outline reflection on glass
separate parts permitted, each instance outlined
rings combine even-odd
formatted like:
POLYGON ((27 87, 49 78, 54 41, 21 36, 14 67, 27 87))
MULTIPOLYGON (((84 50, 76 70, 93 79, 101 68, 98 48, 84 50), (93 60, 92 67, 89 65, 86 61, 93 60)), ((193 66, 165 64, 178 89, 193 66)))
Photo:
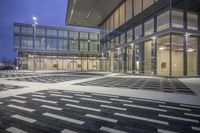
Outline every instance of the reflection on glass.
POLYGON ((187 75, 192 76, 196 76, 197 74, 197 49, 198 39, 199 38, 195 37, 188 36, 187 39, 187 75))
POLYGON ((183 55, 183 36, 181 35, 172 35, 172 76, 183 76, 183 58, 184 60, 183 55))
POLYGON ((169 76, 170 66, 170 36, 168 35, 166 36, 164 36, 157 39, 157 75, 168 76, 169 76))
POLYGON ((170 21, 169 15, 169 11, 166 12, 162 14, 157 17, 157 31, 160 31, 166 29, 170 27, 169 21, 170 21))

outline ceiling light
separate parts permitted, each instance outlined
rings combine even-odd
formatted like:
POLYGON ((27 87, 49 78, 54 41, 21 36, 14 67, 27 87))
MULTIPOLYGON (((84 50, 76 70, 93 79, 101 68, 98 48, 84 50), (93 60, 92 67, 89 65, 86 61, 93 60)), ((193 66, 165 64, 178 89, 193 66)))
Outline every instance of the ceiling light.
POLYGON ((159 47, 159 50, 164 50, 166 48, 164 47, 159 47))
POLYGON ((188 49, 187 52, 194 52, 194 49, 188 49))

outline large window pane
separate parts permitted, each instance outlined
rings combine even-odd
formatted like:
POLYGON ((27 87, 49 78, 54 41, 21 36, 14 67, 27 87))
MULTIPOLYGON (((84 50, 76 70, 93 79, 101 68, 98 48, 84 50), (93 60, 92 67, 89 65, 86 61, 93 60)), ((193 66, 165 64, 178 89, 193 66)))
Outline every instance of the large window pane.
POLYGON ((31 37, 24 37, 26 36, 22 37, 22 48, 25 49, 32 49, 33 47, 33 38, 31 37))
POLYGON ((96 33, 90 33, 90 40, 98 40, 98 34, 96 33))
POLYGON ((57 50, 57 39, 48 38, 47 41, 47 49, 50 50, 57 50))
POLYGON ((126 55, 127 61, 127 69, 128 71, 132 71, 132 47, 130 45, 127 49, 127 57, 126 55))
POLYGON ((74 51, 74 52, 78 51, 78 41, 76 40, 70 40, 69 43, 69 49, 70 51, 74 51))
POLYGON ((181 35, 172 35, 172 75, 175 76, 183 76, 183 36, 181 35))
POLYGON ((114 29, 114 15, 113 13, 110 17, 110 31, 111 33, 114 29))
POLYGON ((172 10, 172 27, 181 28, 183 28, 183 12, 174 10, 172 10))
POLYGON ((170 26, 169 21, 170 23, 169 11, 166 12, 162 14, 157 17, 157 31, 159 31, 169 28, 170 26))
POLYGON ((157 75, 168 76, 169 76, 170 68, 170 36, 168 35, 166 36, 164 36, 157 39, 157 75))
POLYGON ((144 70, 145 74, 149 75, 152 74, 152 41, 148 41, 144 43, 144 70))
POLYGON ((127 33, 127 42, 131 42, 132 40, 132 29, 130 29, 127 33))
POLYGON ((59 43, 58 41, 59 45, 58 43, 58 49, 61 51, 67 51, 68 49, 68 40, 66 39, 59 39, 59 43))
POLYGON ((196 37, 190 37, 189 35, 188 39, 187 44, 188 42, 187 47, 187 73, 189 76, 193 76, 197 75, 197 52, 198 38, 196 37))
POLYGON ((134 0, 134 16, 135 16, 141 12, 142 10, 142 0, 134 0))
POLYGON ((88 40, 88 33, 82 32, 80 32, 80 39, 88 40))
POLYGON ((33 28, 31 27, 21 27, 21 31, 23 34, 32 35, 33 33, 33 28))
POLYGON ((59 30, 59 34, 58 32, 59 36, 60 37, 68 38, 68 31, 63 30, 59 30))
POLYGON ((120 24, 118 25, 120 25, 124 24, 125 20, 125 3, 123 3, 120 7, 120 24))
POLYGON ((110 31, 110 24, 109 17, 106 21, 106 33, 107 35, 110 31))
POLYGON ((143 10, 144 10, 150 6, 154 3, 154 0, 143 0, 143 10))
POLYGON ((146 22, 145 23, 144 25, 145 35, 149 35, 153 33, 154 33, 154 19, 152 19, 146 22))
POLYGON ((20 37, 18 36, 14 36, 14 48, 20 48, 20 37))
POLYGON ((142 37, 142 25, 138 25, 140 26, 135 27, 135 39, 138 39, 142 37))
POLYGON ((133 11, 132 10, 133 8, 132 7, 133 3, 132 5, 132 0, 126 0, 126 21, 127 21, 132 18, 133 11))
POLYGON ((57 30, 53 30, 49 29, 47 31, 47 36, 57 36, 57 30))
POLYGON ((198 15, 196 14, 188 13, 187 16, 187 28, 193 30, 198 30, 198 15))
POLYGON ((115 44, 116 46, 120 45, 120 37, 119 36, 115 38, 115 44))
POLYGON ((14 33, 20 33, 20 26, 14 26, 14 33))
POLYGON ((90 52, 98 52, 98 51, 99 47, 98 49, 99 45, 99 42, 95 41, 91 41, 90 44, 90 52))
POLYGON ((80 41, 80 51, 85 52, 89 51, 88 50, 88 41, 80 41))
POLYGON ((121 44, 122 46, 125 42, 125 34, 126 33, 122 34, 120 40, 121 38, 121 44))
POLYGON ((76 40, 78 39, 78 32, 72 31, 70 31, 70 38, 76 40))
POLYGON ((43 36, 45 36, 45 29, 40 28, 36 28, 36 35, 43 36))
POLYGON ((119 14, 119 9, 117 9, 114 13, 114 29, 118 28, 119 24, 119 16, 118 18, 119 14))
POLYGON ((45 38, 43 37, 36 37, 35 44, 35 49, 37 49, 44 50, 45 48, 45 38))

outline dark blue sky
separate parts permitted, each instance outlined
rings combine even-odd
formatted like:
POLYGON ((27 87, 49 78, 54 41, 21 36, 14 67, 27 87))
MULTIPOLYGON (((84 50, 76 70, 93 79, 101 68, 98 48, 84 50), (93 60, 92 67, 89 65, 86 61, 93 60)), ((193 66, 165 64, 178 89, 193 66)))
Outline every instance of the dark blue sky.
POLYGON ((56 26, 67 27, 71 27, 69 26, 65 26, 65 22, 66 12, 68 0, 0 0, 0 63, 2 59, 1 58, 6 57, 11 60, 15 58, 17 56, 16 55, 13 51, 13 24, 14 22, 25 23, 32 23, 32 16, 37 16, 39 20, 38 19, 39 24, 43 25, 56 26))

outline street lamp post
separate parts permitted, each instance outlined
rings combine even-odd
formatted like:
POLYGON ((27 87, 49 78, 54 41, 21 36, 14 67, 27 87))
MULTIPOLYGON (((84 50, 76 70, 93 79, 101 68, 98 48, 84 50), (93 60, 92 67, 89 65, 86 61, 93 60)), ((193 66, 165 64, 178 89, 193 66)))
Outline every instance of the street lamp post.
POLYGON ((36 25, 38 25, 37 20, 37 18, 36 17, 32 17, 33 22, 32 27, 33 25, 33 70, 35 73, 35 41, 36 37, 34 36, 36 36, 35 31, 36 33, 36 25))

